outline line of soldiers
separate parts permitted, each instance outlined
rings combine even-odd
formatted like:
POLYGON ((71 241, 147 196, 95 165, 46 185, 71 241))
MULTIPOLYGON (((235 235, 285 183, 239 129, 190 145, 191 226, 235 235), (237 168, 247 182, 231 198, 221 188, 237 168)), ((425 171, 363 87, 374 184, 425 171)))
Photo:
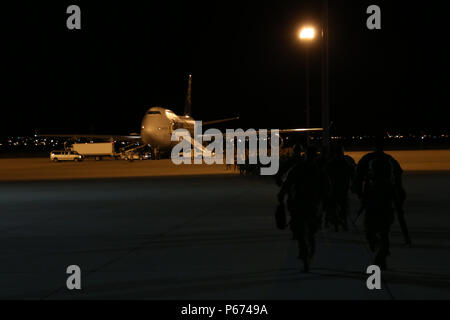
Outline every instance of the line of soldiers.
MULTIPOLYGON (((226 164, 226 170, 237 171, 239 171, 240 176, 260 176, 261 163, 253 164, 248 163, 249 155, 249 151, 245 149, 245 157, 246 161, 242 164, 238 164, 237 151, 235 147, 234 152, 234 164, 226 164)), ((224 163, 226 163, 226 158, 224 155, 224 163)))
POLYGON ((412 245, 404 217, 403 205, 406 198, 406 193, 402 184, 402 170, 398 162, 392 157, 383 152, 383 136, 376 138, 374 152, 365 155, 357 165, 351 157, 344 154, 343 146, 336 144, 332 144, 329 149, 322 149, 320 154, 315 146, 309 146, 305 153, 301 146, 295 146, 293 156, 285 159, 280 159, 280 169, 276 177, 276 181, 280 188, 278 195, 279 207, 284 207, 286 197, 286 205, 290 215, 289 225, 294 239, 298 241, 299 257, 303 262, 303 271, 308 272, 315 253, 315 234, 323 227, 332 227, 337 231, 341 228, 348 231, 349 211, 349 192, 351 191, 358 195, 361 203, 357 218, 365 211, 364 225, 366 238, 370 248, 374 254, 374 263, 382 269, 386 269, 386 257, 390 255, 389 246, 389 235, 391 226, 394 221, 395 210, 407 245, 412 245))

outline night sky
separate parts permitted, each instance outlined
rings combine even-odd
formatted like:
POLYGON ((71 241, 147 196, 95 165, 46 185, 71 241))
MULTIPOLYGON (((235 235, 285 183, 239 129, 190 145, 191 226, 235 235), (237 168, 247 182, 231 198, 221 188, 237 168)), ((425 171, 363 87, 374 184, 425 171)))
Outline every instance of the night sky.
MULTIPOLYGON (((55 3, 44 1, 21 1, 2 6, 2 110, 0 135, 28 135, 37 130, 41 133, 99 133, 124 134, 138 132, 142 116, 149 107, 159 105, 171 108, 177 113, 183 113, 188 73, 193 73, 192 107, 194 119, 208 120, 239 115, 242 119, 228 127, 279 128, 303 127, 305 123, 305 82, 304 49, 296 35, 303 21, 320 24, 320 1, 84 1, 74 0, 55 3), (79 4, 82 12, 82 31, 75 31, 66 29, 66 7, 71 4, 79 4)), ((419 5, 409 1, 330 1, 330 94, 331 116, 338 133, 353 134, 369 132, 380 128, 413 130, 450 128, 446 115, 448 88, 448 61, 446 13, 441 1, 427 1, 419 5), (366 25, 366 8, 372 4, 380 5, 382 13, 382 30, 367 30, 366 25)), ((311 84, 312 126, 320 126, 320 52, 320 40, 311 49, 311 84)))

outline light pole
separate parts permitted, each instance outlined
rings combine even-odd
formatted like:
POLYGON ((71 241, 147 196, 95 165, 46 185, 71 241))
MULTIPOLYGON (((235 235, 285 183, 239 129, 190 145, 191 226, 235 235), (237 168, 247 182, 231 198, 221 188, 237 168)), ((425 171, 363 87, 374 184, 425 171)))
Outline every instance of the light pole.
POLYGON ((306 94, 306 127, 310 129, 310 90, 309 71, 309 53, 308 46, 305 46, 305 66, 306 94))
MULTIPOLYGON (((310 101, 309 68, 309 44, 315 37, 315 29, 312 27, 303 27, 300 31, 299 36, 300 40, 305 43, 305 60, 306 94, 306 127, 310 129, 310 101)), ((309 134, 307 134, 307 142, 309 145, 309 134)))
POLYGON ((322 36, 323 40, 322 51, 322 119, 323 135, 322 139, 324 147, 328 147, 330 139, 330 119, 329 96, 329 39, 328 16, 328 0, 323 0, 322 9, 322 36))

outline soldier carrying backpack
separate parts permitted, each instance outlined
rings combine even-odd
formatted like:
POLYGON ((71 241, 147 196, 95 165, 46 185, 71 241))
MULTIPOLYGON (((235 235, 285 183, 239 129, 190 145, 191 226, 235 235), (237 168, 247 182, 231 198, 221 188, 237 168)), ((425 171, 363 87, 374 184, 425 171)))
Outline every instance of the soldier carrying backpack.
MULTIPOLYGON (((375 256, 374 263, 382 269, 386 269, 386 257, 390 255, 389 246, 389 235, 391 226, 394 220, 394 209, 403 217, 402 205, 405 198, 405 193, 401 181, 402 170, 398 162, 391 156, 383 152, 383 136, 377 136, 375 140, 375 151, 364 156, 359 162, 356 171, 356 175, 353 190, 360 197, 365 213, 365 230, 367 241, 372 252, 377 252, 375 256)), ((406 236, 402 226, 405 237, 410 241, 406 230, 406 236)), ((404 226, 406 229, 406 224, 403 219, 404 226)))
POLYGON ((334 143, 331 145, 329 157, 325 163, 325 169, 331 184, 331 189, 330 196, 327 200, 324 207, 325 213, 325 225, 327 226, 331 223, 337 232, 340 225, 344 230, 348 230, 348 216, 349 202, 348 195, 350 187, 354 177, 355 169, 356 165, 353 159, 349 156, 344 154, 344 150, 341 144, 334 143))
POLYGON ((329 183, 317 161, 317 149, 311 145, 307 150, 305 157, 298 160, 298 161, 289 172, 287 177, 281 187, 278 197, 279 203, 284 203, 285 195, 288 195, 287 203, 287 207, 291 215, 290 227, 298 243, 299 255, 297 257, 303 261, 303 271, 308 272, 311 260, 315 253, 315 237, 320 225, 319 207, 326 195, 329 189, 329 183))

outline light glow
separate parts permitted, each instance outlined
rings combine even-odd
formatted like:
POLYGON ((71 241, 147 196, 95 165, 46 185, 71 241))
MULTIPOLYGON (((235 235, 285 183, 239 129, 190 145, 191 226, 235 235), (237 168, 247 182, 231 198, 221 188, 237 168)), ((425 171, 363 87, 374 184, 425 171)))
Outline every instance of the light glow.
POLYGON ((315 29, 311 27, 304 27, 300 30, 299 37, 302 40, 311 40, 315 38, 315 29))

